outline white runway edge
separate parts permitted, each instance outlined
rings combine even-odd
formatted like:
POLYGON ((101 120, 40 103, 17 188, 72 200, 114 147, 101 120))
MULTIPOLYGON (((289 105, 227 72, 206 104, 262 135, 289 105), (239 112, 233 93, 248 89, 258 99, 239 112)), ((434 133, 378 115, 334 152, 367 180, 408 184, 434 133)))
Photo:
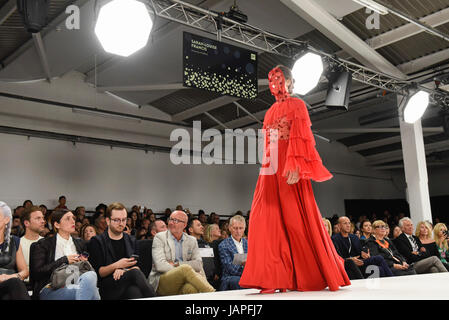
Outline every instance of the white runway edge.
POLYGON ((226 291, 185 295, 170 296, 150 298, 141 300, 151 300, 155 299, 162 300, 449 300, 449 273, 436 273, 432 274, 426 274, 396 277, 392 277, 372 279, 352 280, 350 286, 343 287, 338 291, 332 292, 327 289, 321 291, 309 292, 304 292, 290 291, 285 293, 265 294, 259 294, 259 290, 253 289, 226 291))

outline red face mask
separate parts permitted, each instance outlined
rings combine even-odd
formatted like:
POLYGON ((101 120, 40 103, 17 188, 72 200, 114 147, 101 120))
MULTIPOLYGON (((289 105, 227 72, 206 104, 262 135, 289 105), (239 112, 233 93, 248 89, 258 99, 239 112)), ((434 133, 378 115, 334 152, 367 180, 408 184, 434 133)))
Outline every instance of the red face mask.
POLYGON ((272 94, 276 99, 278 101, 282 101, 289 97, 290 96, 285 87, 285 78, 283 73, 281 69, 279 68, 273 68, 269 73, 268 77, 269 83, 269 87, 272 94))

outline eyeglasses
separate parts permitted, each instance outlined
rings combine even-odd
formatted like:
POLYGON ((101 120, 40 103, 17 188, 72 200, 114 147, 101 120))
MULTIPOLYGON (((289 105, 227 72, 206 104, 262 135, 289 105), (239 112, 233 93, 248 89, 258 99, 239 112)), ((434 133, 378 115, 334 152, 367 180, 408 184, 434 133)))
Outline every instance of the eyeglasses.
POLYGON ((112 222, 119 224, 117 223, 123 222, 121 223, 125 223, 127 222, 127 218, 121 219, 117 218, 115 219, 111 219, 111 221, 114 221, 112 222))
POLYGON ((377 226, 374 228, 378 228, 385 229, 388 227, 384 226, 377 226))
POLYGON ((174 224, 181 223, 186 223, 185 221, 176 219, 177 218, 169 218, 168 221, 170 221, 174 223, 174 224))

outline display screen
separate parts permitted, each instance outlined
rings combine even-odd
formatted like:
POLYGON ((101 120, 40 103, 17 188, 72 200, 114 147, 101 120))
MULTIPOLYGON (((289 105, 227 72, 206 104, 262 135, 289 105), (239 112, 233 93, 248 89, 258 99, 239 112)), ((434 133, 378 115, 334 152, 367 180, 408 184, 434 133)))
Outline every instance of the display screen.
POLYGON ((253 99, 257 98, 258 92, 257 66, 257 53, 252 51, 186 32, 183 33, 183 85, 187 87, 197 88, 235 97, 247 99, 253 99))

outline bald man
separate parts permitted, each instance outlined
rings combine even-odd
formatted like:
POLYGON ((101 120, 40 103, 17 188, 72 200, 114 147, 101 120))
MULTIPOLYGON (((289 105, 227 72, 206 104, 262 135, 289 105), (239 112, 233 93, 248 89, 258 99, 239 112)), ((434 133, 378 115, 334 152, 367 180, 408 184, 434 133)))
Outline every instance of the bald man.
POLYGON ((158 294, 163 296, 168 295, 188 294, 204 292, 212 292, 216 290, 208 283, 203 268, 202 259, 197 243, 197 239, 184 233, 188 221, 188 217, 186 213, 180 210, 173 211, 168 220, 168 230, 158 233, 154 236, 152 249, 153 267, 149 276, 149 281, 158 294))
POLYGON ((349 278, 352 280, 357 279, 362 279, 369 276, 370 278, 375 277, 388 277, 393 275, 383 257, 379 255, 374 256, 370 256, 368 249, 363 250, 360 240, 356 235, 350 233, 351 227, 351 223, 348 217, 343 216, 338 219, 338 225, 340 232, 331 237, 337 252, 345 261, 344 266, 349 278), (376 267, 366 268, 372 265, 376 267))

